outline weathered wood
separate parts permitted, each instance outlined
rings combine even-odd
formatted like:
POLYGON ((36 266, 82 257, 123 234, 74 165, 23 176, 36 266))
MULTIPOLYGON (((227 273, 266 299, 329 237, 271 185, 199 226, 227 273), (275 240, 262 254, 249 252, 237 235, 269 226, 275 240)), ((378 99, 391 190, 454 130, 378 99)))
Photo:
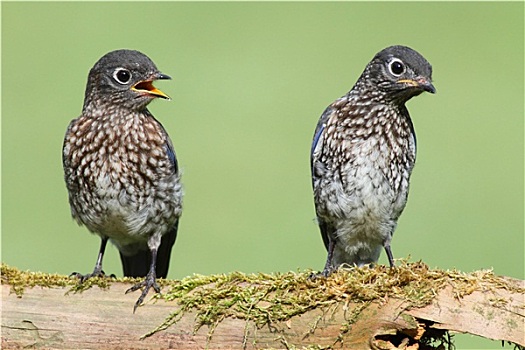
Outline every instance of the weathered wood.
MULTIPOLYGON (((417 318, 434 322, 434 328, 476 335, 494 340, 507 340, 525 347, 525 295, 521 293, 513 293, 503 289, 496 289, 491 291, 475 292, 471 295, 461 298, 454 298, 451 288, 447 288, 439 293, 429 306, 421 308, 414 308, 405 312, 417 318)), ((516 281, 514 282, 523 287, 525 281, 516 281)))
POLYGON ((496 286, 490 290, 475 291, 458 299, 451 287, 440 290, 432 303, 422 308, 408 308, 408 302, 394 298, 365 304, 343 301, 314 309, 283 322, 271 322, 258 329, 253 322, 233 317, 229 317, 219 322, 210 339, 208 326, 204 326, 195 332, 195 312, 187 312, 176 324, 145 339, 140 338, 161 324, 170 313, 180 307, 177 301, 150 300, 133 314, 133 305, 137 297, 136 293, 124 294, 129 285, 122 283, 113 283, 109 289, 92 288, 81 293, 66 293, 70 288, 47 288, 39 287, 27 288, 21 298, 12 293, 10 285, 2 284, 2 349, 28 348, 83 349, 237 349, 285 348, 313 346, 355 349, 393 349, 392 344, 405 349, 417 349, 416 344, 422 333, 442 329, 473 334, 492 339, 509 341, 525 347, 525 318, 524 281, 511 280, 520 292, 496 286))

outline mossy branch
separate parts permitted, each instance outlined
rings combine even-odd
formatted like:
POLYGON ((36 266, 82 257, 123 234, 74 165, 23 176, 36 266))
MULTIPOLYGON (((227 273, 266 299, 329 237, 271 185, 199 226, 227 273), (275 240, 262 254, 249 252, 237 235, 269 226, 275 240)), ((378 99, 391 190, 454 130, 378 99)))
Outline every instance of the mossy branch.
POLYGON ((123 294, 135 279, 93 279, 80 286, 75 278, 41 273, 23 272, 2 264, 2 348, 38 347, 43 348, 196 349, 327 348, 376 349, 437 349, 452 348, 450 333, 461 332, 512 343, 521 347, 525 347, 525 281, 496 276, 490 271, 477 271, 468 274, 459 272, 430 269, 425 264, 402 262, 395 270, 383 267, 342 269, 328 278, 310 279, 310 272, 275 274, 245 274, 237 272, 223 275, 203 276, 195 275, 179 281, 161 280, 162 294, 155 296, 133 314, 134 294, 123 294))

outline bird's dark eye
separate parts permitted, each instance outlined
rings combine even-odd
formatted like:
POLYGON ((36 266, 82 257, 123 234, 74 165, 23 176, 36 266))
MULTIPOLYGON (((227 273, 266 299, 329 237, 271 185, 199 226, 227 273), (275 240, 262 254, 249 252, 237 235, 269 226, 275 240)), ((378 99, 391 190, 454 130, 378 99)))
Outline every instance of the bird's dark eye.
POLYGON ((132 75, 130 71, 126 69, 122 68, 117 68, 113 74, 114 79, 119 83, 122 84, 128 84, 131 79, 132 75))
POLYGON ((393 75, 398 76, 404 73, 405 71, 405 66, 402 61, 398 60, 399 59, 395 59, 389 63, 389 69, 390 71, 393 75))

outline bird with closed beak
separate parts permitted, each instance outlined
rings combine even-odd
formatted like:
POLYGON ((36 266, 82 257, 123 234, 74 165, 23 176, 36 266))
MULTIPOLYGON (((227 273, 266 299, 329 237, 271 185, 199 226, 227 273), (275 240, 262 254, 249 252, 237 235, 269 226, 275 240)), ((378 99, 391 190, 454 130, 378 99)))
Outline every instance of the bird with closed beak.
POLYGON ((93 272, 85 275, 76 274, 82 281, 95 276, 104 276, 102 262, 108 239, 118 248, 125 277, 146 277, 125 293, 142 289, 142 293, 135 304, 134 311, 141 304, 151 288, 160 293, 156 279, 167 277, 172 247, 175 242, 182 209, 182 189, 178 164, 172 142, 163 126, 154 117, 147 108, 148 104, 156 98, 169 99, 167 95, 153 85, 154 81, 172 79, 167 75, 161 73, 150 59, 141 52, 123 49, 110 52, 98 60, 89 73, 82 112, 79 117, 71 121, 67 129, 63 145, 63 166, 72 216, 78 223, 100 237, 101 244, 93 272))
POLYGON ((328 253, 323 273, 325 277, 341 265, 360 266, 377 263, 382 249, 385 249, 390 266, 395 266, 390 244, 398 219, 406 206, 410 178, 416 157, 416 138, 413 125, 405 103, 423 92, 436 93, 432 81, 432 67, 422 55, 407 46, 392 46, 384 49, 374 56, 350 91, 327 107, 318 122, 314 135, 311 150, 311 173, 316 214, 323 241, 328 253))

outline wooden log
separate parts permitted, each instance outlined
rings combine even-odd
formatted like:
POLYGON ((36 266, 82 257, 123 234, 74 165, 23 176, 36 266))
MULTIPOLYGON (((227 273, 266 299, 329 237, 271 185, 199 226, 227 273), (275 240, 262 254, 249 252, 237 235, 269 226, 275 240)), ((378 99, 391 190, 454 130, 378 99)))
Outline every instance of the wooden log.
MULTIPOLYGON (((261 323, 261 318, 251 318, 230 306, 212 323, 203 322, 202 305, 188 308, 181 298, 150 299, 133 314, 133 306, 138 294, 124 294, 130 283, 113 282, 109 288, 93 287, 80 293, 70 292, 71 286, 27 286, 21 296, 14 293, 14 281, 2 277, 2 349, 37 348, 64 349, 278 349, 298 347, 364 349, 435 349, 447 340, 445 331, 468 333, 496 340, 503 340, 525 347, 525 281, 494 277, 493 284, 485 283, 471 291, 459 290, 452 283, 436 291, 435 296, 425 305, 415 305, 413 301, 396 297, 387 297, 365 301, 346 296, 324 300, 287 319, 272 319, 271 313, 267 313, 268 321, 261 323), (159 327, 174 311, 186 308, 176 323, 149 336, 143 337, 159 327), (432 346, 424 347, 430 338, 441 339, 432 346)), ((285 297, 259 300, 251 302, 254 307, 268 310, 285 297)), ((196 286, 186 297, 209 289, 210 293, 219 289, 217 281, 196 286)), ((329 281, 315 282, 315 289, 330 291, 329 281)), ((236 284, 248 290, 252 285, 244 280, 236 284)), ((257 284, 275 283, 261 278, 257 284)), ((164 287, 163 292, 170 288, 164 287)))

